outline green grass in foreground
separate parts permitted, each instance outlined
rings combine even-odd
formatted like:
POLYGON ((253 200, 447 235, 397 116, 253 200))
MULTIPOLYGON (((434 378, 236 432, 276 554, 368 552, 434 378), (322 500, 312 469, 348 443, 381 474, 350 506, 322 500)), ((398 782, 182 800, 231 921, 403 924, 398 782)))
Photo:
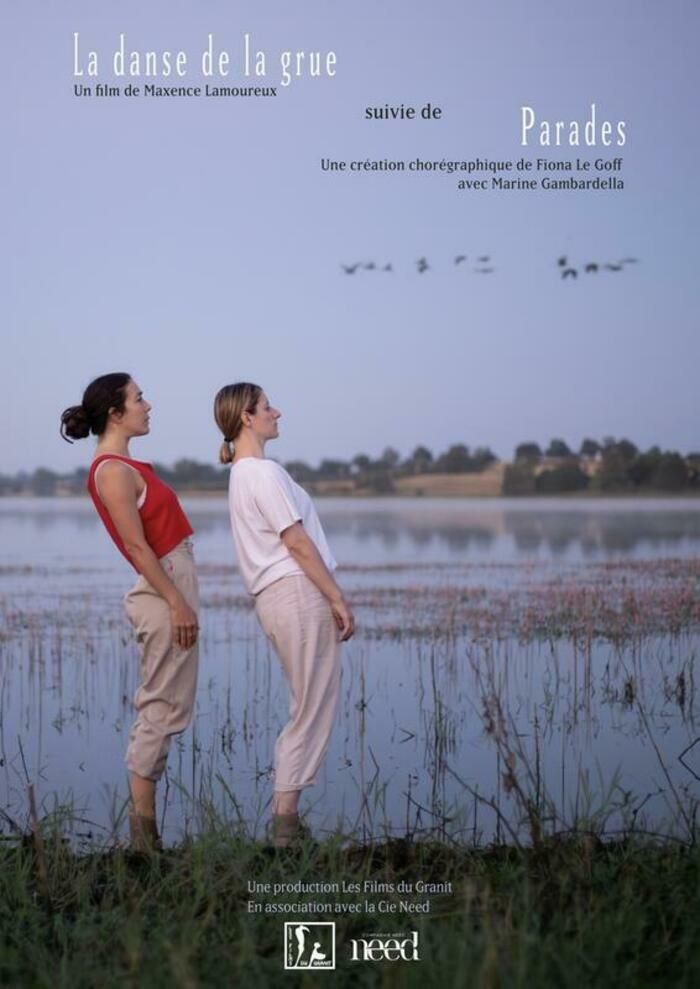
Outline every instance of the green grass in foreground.
MULTIPOLYGON (((436 843, 392 842, 349 848, 334 840, 293 853, 282 853, 224 833, 206 835, 161 855, 141 857, 120 849, 77 857, 58 839, 46 842, 47 879, 43 882, 30 838, 0 849, 0 984, 19 987, 227 987, 315 986, 324 980, 341 986, 500 987, 555 988, 700 986, 700 849, 683 845, 642 843, 634 839, 607 845, 594 838, 547 839, 539 849, 492 848, 472 851, 436 843), (292 914, 249 914, 248 881, 290 882, 297 881, 453 881, 454 894, 432 896, 430 914, 381 917, 292 914), (282 950, 284 920, 335 920, 338 964, 335 973, 284 971, 282 950), (419 961, 350 962, 349 939, 369 932, 419 931, 419 961)), ((266 898, 268 902, 297 902, 301 900, 364 901, 364 895, 288 895, 266 898)))

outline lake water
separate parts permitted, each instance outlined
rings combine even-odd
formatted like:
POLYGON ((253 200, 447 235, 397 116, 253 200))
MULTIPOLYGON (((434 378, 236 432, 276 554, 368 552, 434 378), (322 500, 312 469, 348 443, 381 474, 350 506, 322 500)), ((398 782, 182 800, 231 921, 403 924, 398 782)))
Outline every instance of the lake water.
MULTIPOLYGON (((700 774, 700 744, 680 757, 697 737, 695 660, 700 642, 700 501, 691 499, 616 500, 317 499, 320 516, 340 567, 337 578, 352 600, 358 626, 357 636, 343 647, 341 702, 330 749, 319 782, 301 797, 312 829, 320 836, 336 827, 359 837, 412 833, 478 841, 528 839, 522 812, 527 799, 539 800, 550 830, 564 829, 575 819, 616 829, 626 823, 683 836, 700 774)), ((0 832, 27 821, 26 782, 33 780, 42 815, 70 806, 75 840, 109 841, 127 793, 124 755, 138 673, 137 652, 120 601, 135 575, 113 548, 87 499, 0 499, 0 832)), ((260 631, 238 577, 224 498, 182 500, 193 524, 202 595, 200 675, 194 725, 173 743, 166 780, 158 789, 166 840, 175 841, 217 819, 240 821, 260 839, 269 810, 271 759, 276 736, 285 722, 288 700, 279 666, 260 631)))

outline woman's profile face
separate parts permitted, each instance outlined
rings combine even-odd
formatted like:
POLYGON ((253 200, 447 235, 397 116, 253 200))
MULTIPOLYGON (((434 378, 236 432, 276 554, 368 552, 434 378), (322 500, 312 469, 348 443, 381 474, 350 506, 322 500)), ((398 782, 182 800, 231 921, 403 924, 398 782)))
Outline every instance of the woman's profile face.
POLYGON ((128 382, 126 389, 124 408, 123 412, 117 414, 117 423, 131 436, 147 435, 150 429, 149 420, 149 413, 152 407, 146 400, 138 384, 133 379, 128 382))
POLYGON ((269 400, 264 392, 262 392, 250 421, 251 428, 262 438, 269 439, 277 437, 279 433, 277 422, 281 415, 281 412, 271 406, 269 400))

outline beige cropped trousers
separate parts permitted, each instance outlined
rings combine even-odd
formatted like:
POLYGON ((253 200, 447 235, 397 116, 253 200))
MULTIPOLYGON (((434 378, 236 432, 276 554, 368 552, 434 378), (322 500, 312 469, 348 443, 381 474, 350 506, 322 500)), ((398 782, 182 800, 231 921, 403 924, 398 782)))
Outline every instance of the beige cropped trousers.
POLYGON ((337 711, 341 674, 339 633, 328 602, 312 581, 304 575, 288 575, 264 588, 255 598, 256 613, 262 628, 279 658, 290 690, 289 719, 277 738, 274 754, 274 789, 278 791, 300 790, 315 783, 316 775, 327 750, 337 711))
MULTIPOLYGON (((141 682, 135 693, 133 701, 137 716, 130 730, 126 761, 129 771, 142 777, 156 781, 160 779, 165 769, 172 736, 184 731, 190 723, 194 708, 198 669, 198 642, 188 649, 173 642, 170 609, 165 600, 141 574, 135 585, 124 597, 125 612, 134 628, 141 658, 141 682)), ((197 613, 199 605, 198 583, 191 540, 186 539, 158 561, 193 610, 197 613)))

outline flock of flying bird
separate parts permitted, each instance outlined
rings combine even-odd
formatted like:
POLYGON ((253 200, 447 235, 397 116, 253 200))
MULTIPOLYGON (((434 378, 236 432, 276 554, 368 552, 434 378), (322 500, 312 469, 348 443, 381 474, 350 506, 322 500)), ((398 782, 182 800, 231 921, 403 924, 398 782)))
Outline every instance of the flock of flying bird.
MULTIPOLYGON (((379 267, 375 262, 371 261, 366 263, 360 262, 356 262, 352 264, 341 264, 342 268, 347 275, 351 275, 360 270, 391 272, 394 270, 391 262, 379 267)), ((473 269, 474 272, 487 274, 494 271, 494 267, 484 267, 492 259, 487 255, 476 258, 476 262, 482 266, 482 267, 473 269)), ((418 273, 422 274, 430 269, 430 265, 425 257, 421 257, 416 263, 418 273)), ((454 258, 454 264, 459 265, 467 261, 467 255, 459 255, 454 258)))
MULTIPOLYGON (((618 272, 622 270, 625 264, 637 263, 638 259, 631 257, 622 260, 616 263, 607 263, 601 264, 597 262, 589 262, 585 264, 584 269, 585 273, 597 273, 601 268, 613 272, 618 272)), ((578 269, 570 266, 566 256, 561 256, 556 263, 561 270, 561 278, 573 277, 575 280, 578 276, 578 269)))
MULTIPOLYGON (((615 263, 588 262, 582 267, 585 273, 596 273, 601 270, 616 272, 622 271, 624 266, 638 262, 637 258, 629 257, 615 263)), ((393 272, 393 266, 390 262, 384 265, 378 265, 373 261, 368 262, 356 262, 352 264, 341 263, 341 267, 346 275, 353 275, 359 270, 389 272, 393 272)), ((561 256, 556 263, 563 279, 570 278, 574 279, 578 277, 579 269, 571 266, 566 256, 561 256)), ((491 260, 490 255, 483 255, 476 258, 476 263, 482 266, 471 269, 476 273, 489 274, 496 270, 491 266, 487 266, 491 260)), ((432 267, 424 256, 415 261, 418 273, 423 274, 432 267)), ((454 265, 458 266, 467 262, 467 256, 461 254, 454 257, 454 265)))

